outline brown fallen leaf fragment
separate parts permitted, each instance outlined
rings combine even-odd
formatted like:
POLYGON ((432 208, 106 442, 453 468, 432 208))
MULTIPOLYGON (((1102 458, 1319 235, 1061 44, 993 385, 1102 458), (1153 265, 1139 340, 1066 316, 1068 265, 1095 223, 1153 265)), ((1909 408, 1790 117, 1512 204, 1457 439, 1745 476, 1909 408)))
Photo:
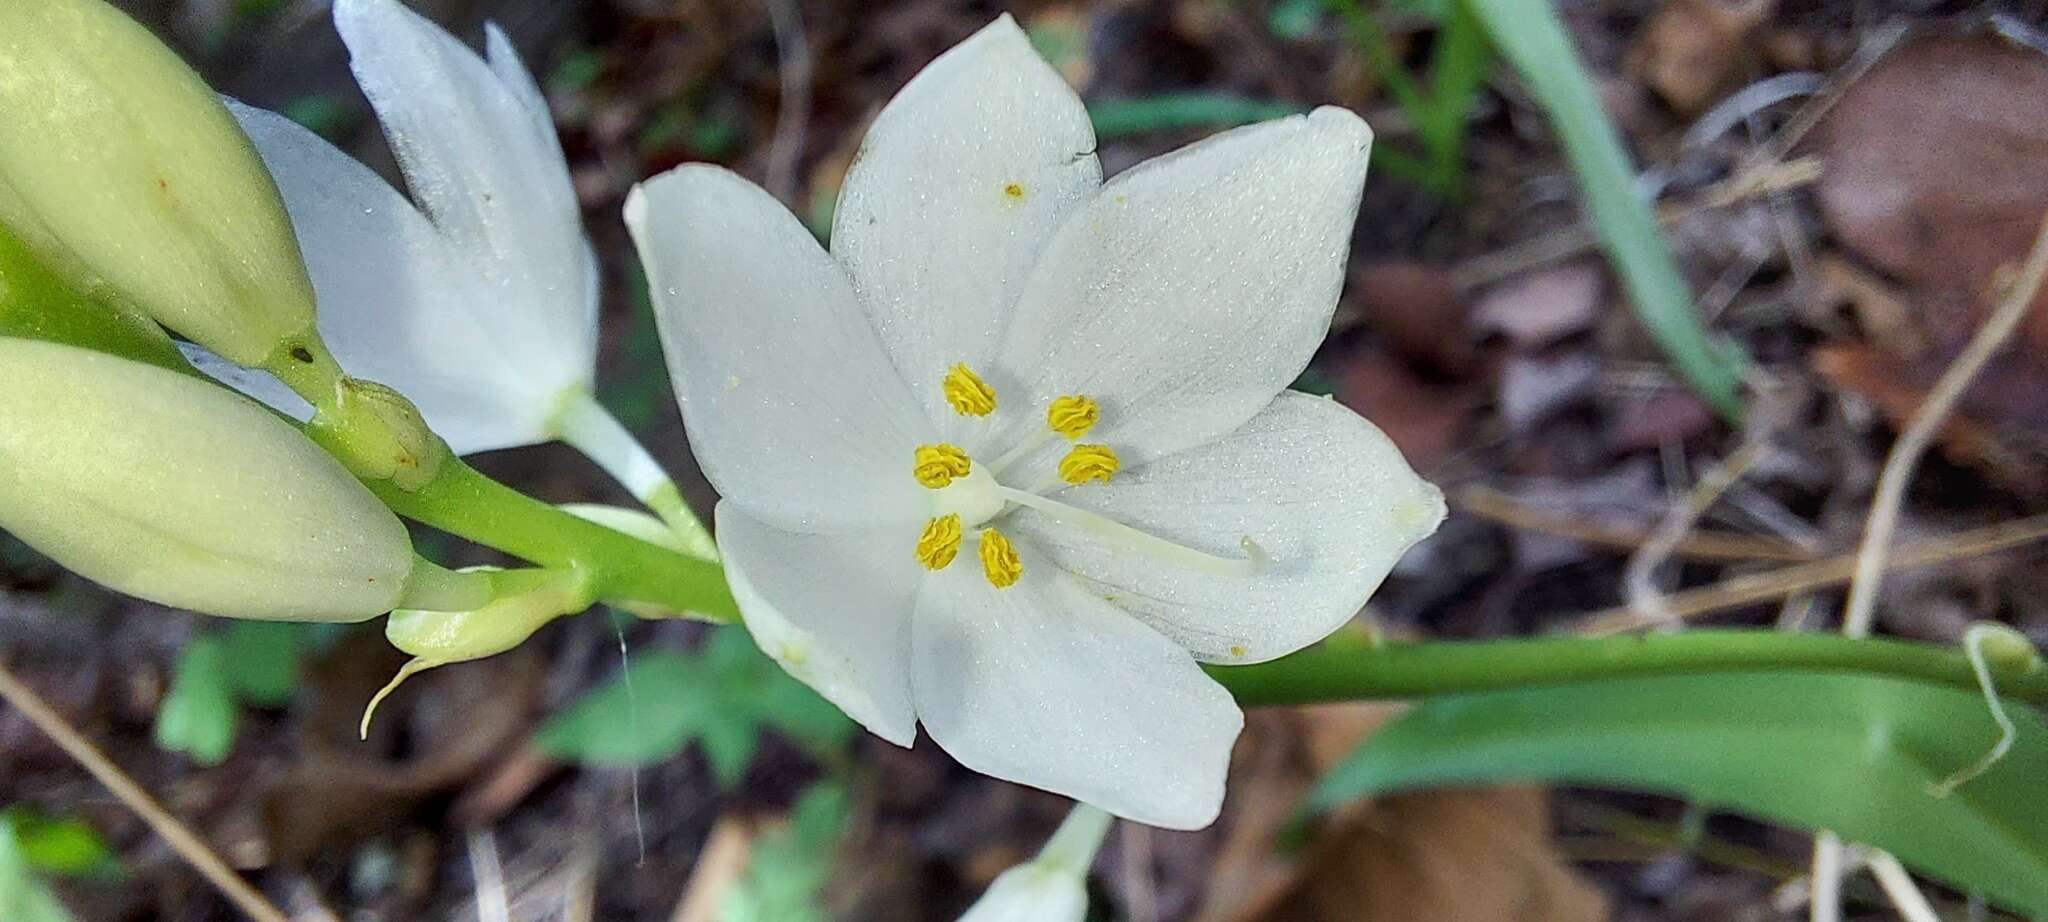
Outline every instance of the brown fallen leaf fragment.
MULTIPOLYGON (((1841 271, 1829 274, 1814 295, 1824 311, 1847 295, 1857 301, 1867 343, 1835 343, 1815 353, 1814 368, 1838 387, 1862 395, 1902 422, 1925 398, 1927 390, 1983 322, 1999 290, 2001 273, 2021 260, 2048 206, 2048 56, 1987 32, 1930 36, 1900 46, 1845 93, 1817 133, 1825 166, 1817 194, 1831 232, 1864 261, 1901 282, 1906 315, 1872 297, 1871 287, 1841 271)), ((2032 493, 2048 489, 2041 462, 2048 452, 2048 330, 2048 292, 2036 299, 2020 331, 1970 389, 1944 434, 1944 447, 1960 459, 1981 464, 2011 488, 2032 493)))
POLYGON ((1744 60, 1753 56, 1751 38, 1757 28, 1770 19, 1777 0, 1667 0, 1644 29, 1630 53, 1628 63, 1672 108, 1687 114, 1705 109, 1740 72, 1744 60))
POLYGON ((1553 841, 1546 791, 1531 787, 1423 790, 1379 799, 1350 829, 1319 844, 1300 890, 1266 919, 1360 922, 1402 922, 1419 919, 1459 920, 1463 922, 1594 922, 1610 915, 1604 896, 1565 861, 1553 841))
POLYGON ((1473 309, 1473 326, 1480 335, 1501 335, 1519 349, 1536 349, 1592 328, 1607 300, 1606 275, 1599 264, 1586 260, 1575 260, 1520 273, 1486 290, 1473 309))
POLYGON ((1426 381, 1397 358, 1375 349, 1360 349, 1331 363, 1335 399, 1373 421, 1394 441, 1411 464, 1424 471, 1450 453, 1469 416, 1483 401, 1482 391, 1472 382, 1441 384, 1426 381))
POLYGON ((1525 787, 1416 791, 1357 805, 1323 823, 1310 847, 1296 853, 1275 849, 1274 839, 1307 788, 1403 706, 1384 703, 1353 703, 1254 713, 1233 769, 1228 826, 1197 922, 1407 922, 1426 919, 1465 922, 1596 922, 1609 916, 1604 897, 1563 859, 1554 845, 1545 792, 1525 787))
MULTIPOLYGON (((1898 47, 1843 95, 1816 133, 1825 165, 1817 190, 1830 229, 1865 259, 1913 286, 1957 289, 1983 295, 2000 266, 2022 258, 2048 202, 2048 57, 1991 33, 1926 37, 1898 47)), ((1964 338, 1979 325, 1966 319, 1956 325, 1964 338)))
POLYGON ((1334 325, 1339 329, 1360 325, 1385 338, 1390 346, 1405 358, 1448 375, 1463 377, 1473 371, 1478 357, 1476 332, 1467 325, 1467 306, 1457 293, 1450 268, 1443 264, 1418 261, 1382 261, 1357 264, 1349 272, 1350 294, 1342 305, 1334 325))
POLYGON ((299 756, 274 778, 266 779, 262 792, 264 824, 275 861, 295 866, 324 851, 399 826, 428 797, 453 790, 487 772, 527 734, 543 668, 530 646, 488 659, 426 672, 393 695, 367 741, 358 740, 352 726, 374 686, 389 674, 395 654, 378 632, 357 632, 310 666, 305 680, 311 707, 298 716, 299 756), (392 758, 401 722, 406 723, 406 756, 392 758), (410 708, 411 701, 424 701, 426 706, 410 708))

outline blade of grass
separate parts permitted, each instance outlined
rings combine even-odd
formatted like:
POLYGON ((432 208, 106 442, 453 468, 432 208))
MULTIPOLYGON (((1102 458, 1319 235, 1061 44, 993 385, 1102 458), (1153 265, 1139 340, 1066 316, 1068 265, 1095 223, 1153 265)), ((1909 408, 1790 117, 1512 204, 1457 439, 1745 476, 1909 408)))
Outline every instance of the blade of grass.
POLYGON ((1694 297, 1657 229, 1651 210, 1633 191, 1634 173, 1617 131, 1601 109, 1592 84, 1551 4, 1524 0, 1464 0, 1491 37, 1494 45, 1513 65, 1548 118, 1577 177, 1586 208, 1638 316, 1687 384, 1729 421, 1741 418, 1741 379, 1746 361, 1732 344, 1716 341, 1705 329, 1694 308, 1694 297))
POLYGON ((1288 103, 1244 98, 1225 94, 1202 92, 1180 92, 1091 102, 1088 108, 1098 139, 1104 141, 1147 133, 1195 128, 1238 125, 1278 118, 1304 111, 1305 107, 1288 103))
POLYGON ((1417 123, 1421 139, 1437 171, 1437 181, 1447 198, 1456 199, 1463 196, 1465 171, 1464 155, 1469 116, 1479 96, 1492 55, 1484 28, 1465 4, 1451 4, 1441 21, 1431 56, 1428 77, 1430 106, 1426 118, 1417 123))
POLYGON ((1357 0, 1326 0, 1325 6, 1340 15, 1350 37, 1368 67, 1413 126, 1422 151, 1419 156, 1381 144, 1375 152, 1375 162, 1396 175, 1420 185, 1443 199, 1456 200, 1463 195, 1465 174, 1464 152, 1469 116, 1482 86, 1491 54, 1483 26, 1469 11, 1453 4, 1442 10, 1419 10, 1437 23, 1426 71, 1420 80, 1408 73, 1381 23, 1357 0))

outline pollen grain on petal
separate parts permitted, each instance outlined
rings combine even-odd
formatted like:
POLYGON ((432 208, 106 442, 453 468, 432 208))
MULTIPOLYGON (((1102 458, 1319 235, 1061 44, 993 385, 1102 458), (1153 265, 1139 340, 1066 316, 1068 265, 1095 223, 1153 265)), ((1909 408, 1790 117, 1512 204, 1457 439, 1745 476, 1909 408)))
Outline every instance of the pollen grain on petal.
POLYGON ((996 396, 994 390, 965 363, 956 363, 949 369, 942 382, 942 388, 945 399, 954 411, 960 415, 980 417, 987 415, 996 408, 996 396))
POLYGON ((949 443, 918 445, 914 452, 913 475, 920 484, 928 488, 937 489, 947 486, 956 478, 967 475, 971 467, 970 458, 963 450, 949 443))
POLYGON ((1007 182, 1003 187, 1003 192, 1006 198, 1013 202, 1021 201, 1025 197, 1026 191, 1022 183, 1015 181, 1007 182))
POLYGON ((1100 410, 1095 400, 1083 395, 1069 395, 1059 397, 1050 402, 1047 409, 1047 424, 1053 431, 1070 440, 1079 438, 1091 429, 1098 420, 1100 410))
POLYGON ((930 519, 920 535, 915 546, 915 555, 920 563, 928 569, 935 570, 943 569, 954 560, 962 541, 962 530, 959 516, 954 513, 930 519))
POLYGON ((984 528, 979 535, 979 556, 987 579, 996 588, 1006 588, 1016 583, 1021 576, 1022 569, 1019 557, 1011 541, 999 531, 993 528, 984 528))
POLYGON ((1058 464, 1060 478, 1070 484, 1080 484, 1093 480, 1107 482, 1120 468, 1120 460, 1109 445, 1084 443, 1074 445, 1058 464))

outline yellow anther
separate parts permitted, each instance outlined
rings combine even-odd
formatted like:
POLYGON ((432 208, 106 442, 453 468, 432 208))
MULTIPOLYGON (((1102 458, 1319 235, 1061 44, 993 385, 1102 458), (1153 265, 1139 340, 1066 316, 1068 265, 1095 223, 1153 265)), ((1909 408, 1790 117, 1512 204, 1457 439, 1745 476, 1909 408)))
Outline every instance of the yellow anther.
POLYGON ((947 443, 919 445, 914 451, 913 476, 923 486, 935 489, 946 487, 956 478, 967 475, 971 466, 970 458, 962 449, 947 443))
POLYGON ((1022 569, 1019 557, 1012 543, 1000 532, 992 528, 984 528, 979 535, 979 556, 987 579, 996 588, 1005 588, 1016 583, 1021 576, 1022 569))
POLYGON ((1074 445, 1058 464, 1060 478, 1070 484, 1080 484, 1091 480, 1108 481, 1120 468, 1120 462, 1114 451, 1108 445, 1083 443, 1074 445))
POLYGON ((915 547, 915 556, 927 569, 936 570, 944 568, 954 560, 962 540, 961 521, 956 513, 930 519, 920 535, 915 547))
POLYGON ((942 387, 945 399, 956 413, 968 416, 986 416, 996 408, 995 391, 964 363, 955 363, 943 378, 942 387))
POLYGON ((1056 433, 1070 440, 1078 438, 1090 430, 1097 421, 1099 414, 1099 406, 1093 399, 1081 395, 1069 395, 1056 398, 1047 406, 1047 425, 1056 433))

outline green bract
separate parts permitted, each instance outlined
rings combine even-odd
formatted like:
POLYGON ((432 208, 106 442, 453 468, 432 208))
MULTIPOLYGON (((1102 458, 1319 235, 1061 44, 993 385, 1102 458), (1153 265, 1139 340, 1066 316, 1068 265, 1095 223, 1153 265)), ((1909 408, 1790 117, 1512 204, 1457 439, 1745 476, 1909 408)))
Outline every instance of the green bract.
POLYGON ((126 593, 170 605, 223 616, 304 621, 359 621, 391 610, 405 588, 415 560, 403 525, 369 491, 298 431, 256 405, 212 384, 160 368, 65 345, 0 337, 0 526, 79 574, 126 593))
POLYGON ((247 139, 211 88, 147 30, 100 0, 8 0, 0 5, 0 107, 8 113, 0 128, 0 220, 76 286, 116 298, 235 363, 257 365, 304 347, 302 340, 313 335, 313 292, 277 190, 247 139))
POLYGON ((586 575, 574 570, 533 569, 496 572, 493 597, 477 609, 462 611, 396 610, 386 622, 386 636, 393 646, 413 656, 369 702, 360 720, 360 734, 366 738, 375 710, 386 697, 414 674, 444 665, 484 658, 513 649, 552 620, 587 608, 594 601, 586 575))

